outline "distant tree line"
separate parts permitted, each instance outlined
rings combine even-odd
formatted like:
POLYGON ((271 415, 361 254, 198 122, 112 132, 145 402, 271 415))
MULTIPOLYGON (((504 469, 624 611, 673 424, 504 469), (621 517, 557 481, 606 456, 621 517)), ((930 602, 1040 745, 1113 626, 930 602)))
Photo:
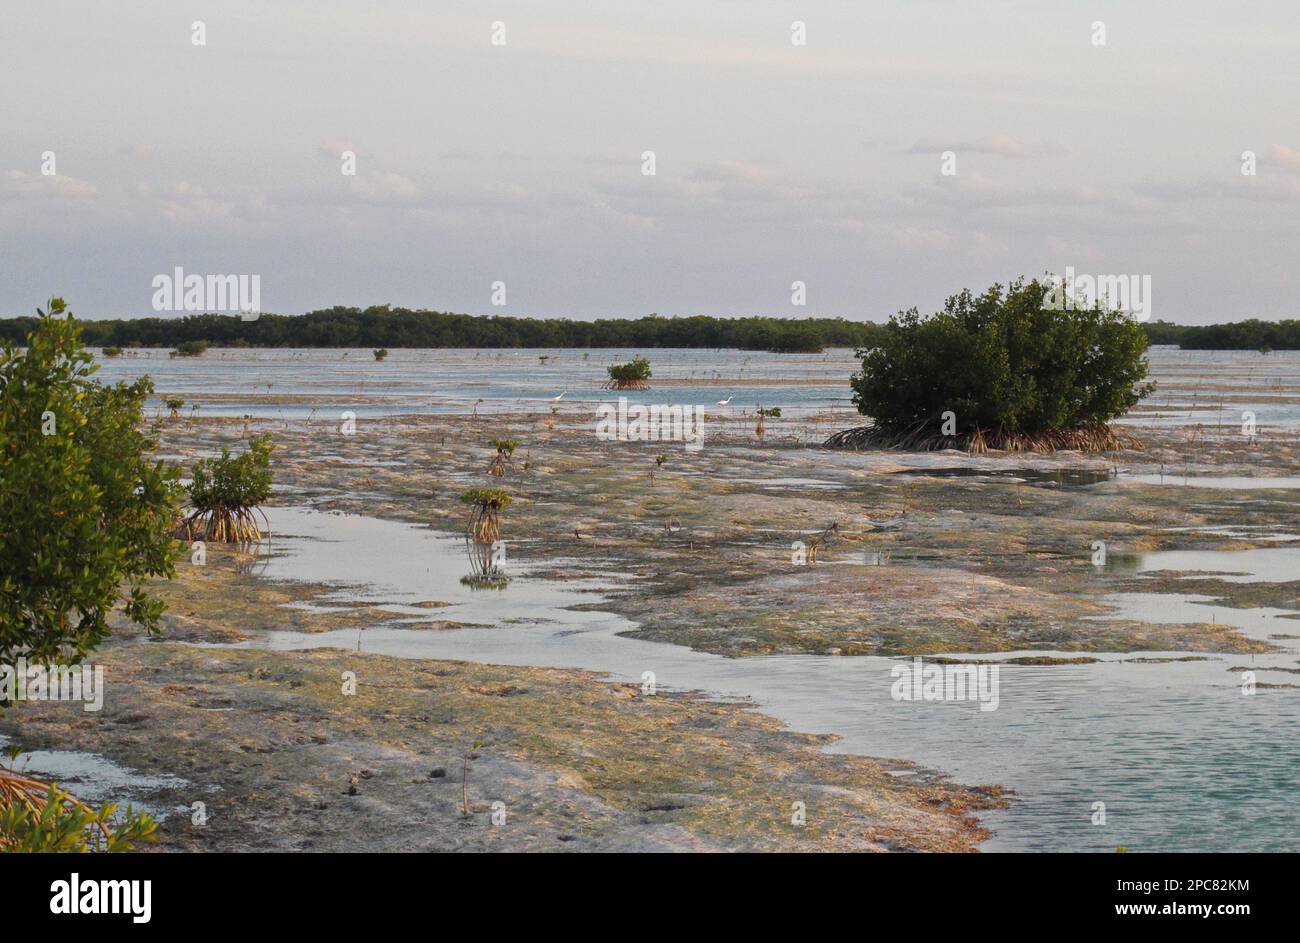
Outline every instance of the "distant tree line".
POLYGON ((1300 349, 1300 320, 1264 321, 1256 318, 1239 322, 1196 326, 1179 325, 1161 321, 1152 322, 1145 325, 1149 342, 1153 344, 1176 344, 1185 349, 1257 350, 1262 351, 1300 349))
MULTIPOLYGON (((632 319, 602 319, 591 321, 455 314, 384 306, 365 308, 334 307, 296 316, 265 314, 251 322, 234 315, 208 314, 161 318, 82 321, 84 342, 89 346, 179 348, 204 342, 216 347, 457 348, 721 348, 814 353, 829 347, 872 348, 880 344, 885 325, 834 318, 793 319, 764 317, 721 318, 705 316, 669 317, 653 315, 632 319)), ((1300 350, 1300 321, 1250 321, 1193 327, 1159 320, 1142 325, 1150 344, 1176 344, 1186 349, 1300 350)), ((20 343, 38 325, 35 317, 0 318, 0 340, 20 343)))
MULTIPOLYGON (((92 347, 178 347, 185 343, 206 342, 216 347, 478 348, 730 348, 792 352, 818 352, 827 347, 872 347, 883 326, 837 318, 788 319, 763 317, 721 318, 704 316, 670 317, 651 315, 634 319, 569 320, 456 314, 378 306, 364 309, 336 307, 296 316, 265 314, 250 322, 235 315, 201 314, 176 318, 148 318, 82 322, 84 341, 92 347)), ((37 325, 34 316, 0 320, 0 338, 19 342, 37 325)))

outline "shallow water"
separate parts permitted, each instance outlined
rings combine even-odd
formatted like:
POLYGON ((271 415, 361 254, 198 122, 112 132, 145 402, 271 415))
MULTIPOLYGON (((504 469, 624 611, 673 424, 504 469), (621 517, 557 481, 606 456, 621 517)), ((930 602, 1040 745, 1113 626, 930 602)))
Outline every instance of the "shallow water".
POLYGON ((911 468, 896 473, 900 475, 945 478, 992 478, 1032 484, 1087 486, 1111 480, 1114 476, 1111 470, 1102 468, 990 468, 982 466, 961 466, 957 467, 911 468))
POLYGON ((1141 555, 1139 572, 1182 571, 1223 574, 1216 577, 1226 582, 1287 582, 1300 580, 1300 547, 1268 547, 1236 551, 1203 551, 1199 550, 1154 552, 1141 555))
POLYGON ((1267 477, 1263 476, 1227 476, 1160 474, 1122 474, 1115 480, 1120 483, 1215 489, 1248 490, 1283 489, 1288 490, 1300 488, 1300 477, 1290 476, 1267 477))
MULTIPOLYGON (((138 812, 147 812, 160 822, 170 810, 142 802, 140 797, 158 789, 183 787, 189 784, 185 779, 165 774, 147 774, 125 768, 98 754, 79 751, 57 750, 36 750, 22 753, 13 764, 14 771, 42 780, 55 783, 82 801, 96 806, 109 802, 119 803, 118 816, 124 816, 128 803, 138 812)), ((10 739, 0 734, 0 749, 8 747, 10 739)))
MULTIPOLYGON (((961 782, 1005 784, 1020 793, 1012 808, 984 816, 996 833, 989 849, 1132 850, 1300 850, 1300 746, 1294 734, 1300 721, 1300 699, 1292 689, 1263 689, 1244 697, 1232 667, 1246 664, 1261 671, 1260 681, 1285 683, 1293 676, 1265 674, 1268 666, 1296 665, 1297 641, 1280 641, 1283 653, 1265 656, 1213 656, 1206 660, 1151 664, 1111 655, 1096 665, 1000 666, 998 709, 981 711, 975 702, 901 702, 890 697, 896 659, 870 657, 780 656, 733 659, 618 636, 635 624, 610 613, 565 610, 572 600, 598 604, 601 583, 615 590, 625 577, 563 585, 527 576, 527 546, 516 549, 512 583, 501 593, 459 594, 459 539, 407 524, 294 509, 271 509, 276 545, 266 564, 266 577, 350 582, 336 595, 409 604, 438 598, 454 603, 450 609, 429 610, 432 617, 479 623, 482 627, 453 630, 387 627, 309 634, 273 631, 240 645, 290 650, 320 647, 356 648, 395 656, 589 669, 624 680, 640 681, 647 670, 668 689, 701 689, 721 697, 747 699, 798 730, 839 734, 836 751, 905 758, 953 773, 961 782), (1091 825, 1094 802, 1106 803, 1107 825, 1091 825)), ((1235 610, 1201 605, 1192 597, 1135 594, 1110 599, 1120 616, 1138 612, 1149 621, 1231 623, 1252 635, 1300 634, 1300 625, 1281 610, 1235 610)), ((1198 565, 1264 579, 1300 563, 1300 549, 1274 547, 1282 553, 1197 554, 1198 565)), ((1164 552, 1139 558, 1138 571, 1157 571, 1185 561, 1164 552)))
POLYGON ((369 350, 269 349, 212 349, 199 358, 171 358, 167 350, 143 349, 101 361, 101 376, 108 380, 131 379, 148 372, 154 378, 159 395, 152 405, 159 408, 167 395, 184 394, 188 403, 200 403, 200 416, 300 417, 349 410, 360 416, 502 411, 524 408, 545 412, 554 403, 563 410, 626 397, 630 403, 703 406, 707 415, 730 415, 776 405, 792 415, 807 415, 827 408, 852 408, 847 378, 860 366, 849 349, 833 349, 817 355, 786 355, 745 351, 596 349, 588 350, 393 350, 384 362, 376 362, 369 350), (651 390, 614 392, 603 389, 607 366, 644 354, 651 358, 653 373, 651 390), (293 396, 306 402, 273 403, 278 396, 293 396))
MULTIPOLYGON (((762 406, 779 407, 792 418, 829 410, 853 410, 848 378, 861 367, 852 349, 838 348, 807 355, 728 350, 635 349, 393 350, 384 362, 376 362, 368 349, 213 349, 198 358, 170 357, 168 350, 140 349, 100 361, 101 378, 126 381, 147 373, 154 377, 159 395, 152 405, 160 409, 163 397, 179 395, 200 407, 200 415, 296 418, 350 411, 362 416, 517 410, 547 411, 557 395, 564 410, 624 396, 636 403, 704 406, 708 416, 730 416, 762 406), (608 366, 641 355, 649 357, 653 372, 650 390, 613 393, 602 389, 608 366), (276 404, 272 398, 287 395, 296 401, 276 404)), ((1252 412, 1260 429, 1300 429, 1300 352, 1185 351, 1155 346, 1148 354, 1157 391, 1123 422, 1231 430, 1241 426, 1244 412, 1252 412)))

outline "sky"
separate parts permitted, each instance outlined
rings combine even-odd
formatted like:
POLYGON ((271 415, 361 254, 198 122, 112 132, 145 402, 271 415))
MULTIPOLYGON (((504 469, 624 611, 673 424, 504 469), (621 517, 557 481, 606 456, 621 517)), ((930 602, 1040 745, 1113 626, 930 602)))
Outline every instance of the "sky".
POLYGON ((953 0, 595 0, 411 0, 143 0, 115 3, 5 0, 0 23, 0 316, 25 314, 57 294, 82 318, 153 316, 154 277, 169 272, 258 275, 262 310, 291 314, 328 306, 386 304, 485 314, 574 318, 694 315, 836 316, 876 322, 913 305, 929 313, 954 291, 1050 272, 1150 275, 1153 318, 1186 323, 1298 317, 1296 264, 1300 259, 1300 11, 1292 0, 1249 3, 953 0), (792 304, 794 282, 805 284, 806 305, 792 304), (1245 151, 1255 154, 1255 174, 1242 174, 1245 151), (344 174, 344 152, 355 153, 355 175, 344 174))

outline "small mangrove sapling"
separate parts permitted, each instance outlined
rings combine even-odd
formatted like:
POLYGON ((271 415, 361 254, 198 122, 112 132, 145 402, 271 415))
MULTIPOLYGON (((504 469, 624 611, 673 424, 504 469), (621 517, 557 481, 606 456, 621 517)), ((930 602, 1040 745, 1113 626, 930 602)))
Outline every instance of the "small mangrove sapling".
POLYGON ((669 458, 664 454, 658 454, 655 458, 653 467, 650 472, 650 482, 653 487, 655 480, 655 474, 658 469, 662 468, 669 458))
POLYGON ((496 449, 496 454, 489 470, 489 474, 498 477, 505 477, 508 468, 513 468, 512 455, 518 445, 518 441, 511 439, 492 439, 488 443, 496 449))
POLYGON ((269 434, 250 438, 248 451, 233 457, 227 447, 218 458, 201 460, 195 463, 189 491, 190 509, 183 522, 188 540, 200 539, 219 542, 260 543, 262 534, 254 515, 260 513, 269 533, 269 523, 259 507, 269 498, 273 476, 270 461, 274 447, 269 434))
POLYGON ((461 496, 461 502, 470 505, 471 511, 468 526, 468 535, 473 542, 481 544, 493 544, 500 536, 500 513, 511 503, 511 497, 504 489, 476 487, 466 490, 461 496))

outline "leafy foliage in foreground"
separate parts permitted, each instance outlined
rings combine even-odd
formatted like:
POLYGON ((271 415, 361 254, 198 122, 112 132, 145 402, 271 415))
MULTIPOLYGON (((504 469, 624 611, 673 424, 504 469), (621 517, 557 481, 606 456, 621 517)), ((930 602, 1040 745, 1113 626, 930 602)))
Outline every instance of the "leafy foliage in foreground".
POLYGON ((8 342, 0 352, 0 662, 9 663, 23 653, 31 661, 77 661, 109 634, 107 615, 119 601, 127 618, 155 632, 164 606, 144 590, 147 578, 174 575, 170 530, 180 495, 176 470, 148 458, 157 440, 141 429, 144 403, 154 390, 150 378, 108 387, 93 380, 94 358, 81 344, 79 326, 56 297, 26 339, 26 351, 8 342))
POLYGON ((39 853, 79 853, 95 851, 118 852, 131 850, 134 843, 155 841, 158 824, 147 813, 135 813, 129 806, 120 821, 113 821, 118 807, 111 803, 95 809, 77 800, 59 787, 23 776, 0 767, 0 852, 39 853))
POLYGON ((1050 284, 1019 280, 1005 289, 997 284, 978 296, 966 290, 949 298, 942 311, 923 319, 914 308, 890 320, 879 347, 860 352, 864 367, 851 381, 858 410, 872 418, 871 444, 899 443, 911 447, 941 439, 952 440, 940 448, 974 440, 992 447, 1032 447, 1035 440, 1065 448, 1060 432, 1084 428, 1093 436, 1097 426, 1123 414, 1154 388, 1146 379, 1146 338, 1141 326, 1122 313, 1099 306, 1060 311, 1043 307, 1050 284), (950 432, 943 429, 945 411, 954 414, 950 432))

